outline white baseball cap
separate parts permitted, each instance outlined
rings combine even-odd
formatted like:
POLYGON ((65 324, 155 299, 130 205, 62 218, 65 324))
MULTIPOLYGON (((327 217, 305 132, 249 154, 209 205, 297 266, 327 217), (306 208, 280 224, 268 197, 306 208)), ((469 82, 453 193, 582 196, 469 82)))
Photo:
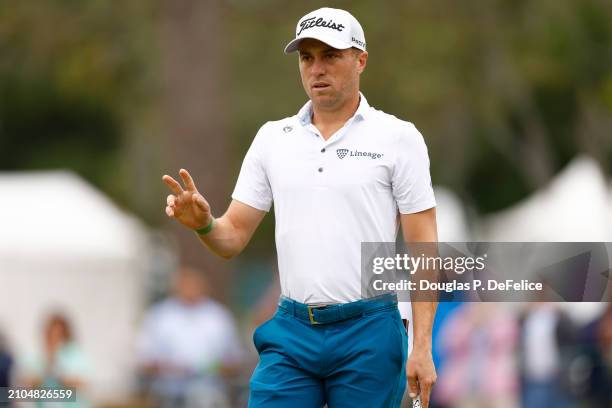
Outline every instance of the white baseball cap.
POLYGON ((363 30, 357 19, 348 12, 344 10, 325 7, 318 9, 307 14, 298 21, 296 28, 296 37, 286 45, 284 51, 287 55, 297 50, 300 42, 306 38, 310 38, 319 40, 337 49, 347 49, 353 47, 366 51, 366 44, 363 30))

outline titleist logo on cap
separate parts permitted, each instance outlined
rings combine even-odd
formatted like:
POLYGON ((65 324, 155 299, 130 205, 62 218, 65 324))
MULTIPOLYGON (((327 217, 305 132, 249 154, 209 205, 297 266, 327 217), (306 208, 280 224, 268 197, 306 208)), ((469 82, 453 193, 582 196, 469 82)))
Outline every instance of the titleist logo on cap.
POLYGON ((300 29, 297 34, 298 36, 305 30, 315 27, 323 27, 333 29, 338 31, 342 31, 345 27, 345 26, 341 24, 337 24, 332 20, 326 21, 322 18, 318 18, 316 16, 303 20, 300 24, 300 29))

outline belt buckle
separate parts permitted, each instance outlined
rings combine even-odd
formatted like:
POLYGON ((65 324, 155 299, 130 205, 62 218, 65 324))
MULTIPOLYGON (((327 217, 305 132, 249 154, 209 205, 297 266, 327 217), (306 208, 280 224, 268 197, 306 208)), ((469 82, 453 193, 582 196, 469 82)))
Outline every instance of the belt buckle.
POLYGON ((315 320, 313 314, 313 309, 317 308, 320 306, 312 305, 308 305, 307 307, 309 319, 312 325, 321 324, 315 320))

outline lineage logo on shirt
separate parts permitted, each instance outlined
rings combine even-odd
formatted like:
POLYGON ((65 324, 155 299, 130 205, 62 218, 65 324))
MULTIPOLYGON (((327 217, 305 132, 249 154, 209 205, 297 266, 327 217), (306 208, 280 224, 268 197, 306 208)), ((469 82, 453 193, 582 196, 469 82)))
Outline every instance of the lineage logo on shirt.
POLYGON ((348 156, 349 157, 367 157, 373 159, 378 159, 384 156, 384 154, 372 152, 367 152, 355 150, 343 149, 336 149, 336 152, 339 159, 343 159, 348 156))

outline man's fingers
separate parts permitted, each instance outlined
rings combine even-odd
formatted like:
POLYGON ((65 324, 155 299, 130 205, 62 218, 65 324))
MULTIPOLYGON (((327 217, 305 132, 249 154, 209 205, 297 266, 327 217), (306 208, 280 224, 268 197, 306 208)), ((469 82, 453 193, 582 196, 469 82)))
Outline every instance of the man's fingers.
POLYGON ((428 388, 422 385, 421 386, 420 398, 421 400, 421 406, 424 408, 428 408, 429 406, 429 401, 430 397, 431 387, 428 388))
POLYGON ((411 398, 415 398, 419 393, 419 389, 416 377, 415 375, 409 374, 407 378, 409 393, 409 394, 411 398))
POLYGON ((435 380, 433 379, 428 378, 426 379, 421 380, 423 381, 419 381, 420 391, 420 395, 422 406, 424 408, 428 408, 429 404, 430 396, 432 387, 435 380))
POLYGON ((183 192, 183 190, 180 184, 175 180, 171 177, 167 175, 163 175, 162 179, 175 194, 175 195, 180 196, 183 192))
POLYGON ((419 381, 419 385, 421 388, 421 397, 423 400, 423 407, 429 407, 429 397, 431 394, 431 389, 436 382, 436 375, 434 371, 433 376, 434 377, 428 377, 423 379, 423 382, 419 381))
POLYGON ((171 208, 167 206, 165 210, 166 214, 170 217, 173 217, 174 216, 174 212, 173 212, 172 208, 171 208))
POLYGON ((174 195, 168 195, 167 198, 167 205, 169 206, 173 206, 175 202, 175 198, 176 199, 174 195))
POLYGON ((203 197, 199 194, 195 194, 191 197, 193 197, 193 202, 203 211, 209 211, 209 207, 207 203, 203 197))
POLYGON ((186 169, 180 169, 179 174, 184 182, 185 186, 188 191, 197 191, 195 184, 192 178, 189 173, 186 169))

